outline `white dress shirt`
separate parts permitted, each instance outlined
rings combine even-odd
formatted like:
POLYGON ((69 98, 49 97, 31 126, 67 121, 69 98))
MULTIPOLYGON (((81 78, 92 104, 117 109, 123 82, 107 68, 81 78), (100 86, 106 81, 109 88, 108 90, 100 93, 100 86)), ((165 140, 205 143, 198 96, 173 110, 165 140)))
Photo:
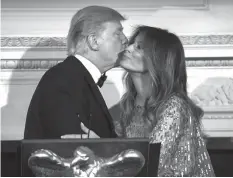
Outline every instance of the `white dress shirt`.
POLYGON ((94 64, 84 57, 80 55, 76 54, 75 56, 86 68, 91 75, 95 83, 97 83, 100 77, 101 77, 101 73, 100 71, 94 64))

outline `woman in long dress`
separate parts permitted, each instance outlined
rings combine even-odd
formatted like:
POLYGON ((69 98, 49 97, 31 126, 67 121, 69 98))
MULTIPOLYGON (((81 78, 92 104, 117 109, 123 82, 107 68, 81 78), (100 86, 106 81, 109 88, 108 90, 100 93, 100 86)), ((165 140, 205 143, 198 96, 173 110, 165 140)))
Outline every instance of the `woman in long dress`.
POLYGON ((120 62, 120 66, 127 70, 125 77, 126 92, 122 98, 120 104, 122 112, 120 119, 114 123, 117 134, 121 137, 133 138, 138 137, 148 137, 151 144, 159 142, 161 143, 160 159, 159 163, 158 176, 214 176, 214 172, 209 155, 207 151, 205 142, 203 138, 200 124, 200 120, 203 115, 202 109, 194 104, 187 94, 187 78, 184 51, 182 44, 178 37, 174 34, 159 28, 144 26, 139 26, 133 34, 129 41, 129 45, 126 50, 120 62))

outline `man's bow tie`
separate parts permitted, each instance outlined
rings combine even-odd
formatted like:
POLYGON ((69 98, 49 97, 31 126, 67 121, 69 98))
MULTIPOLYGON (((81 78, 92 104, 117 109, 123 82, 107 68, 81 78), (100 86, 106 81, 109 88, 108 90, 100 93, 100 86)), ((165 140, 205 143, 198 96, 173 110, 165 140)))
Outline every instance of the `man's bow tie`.
POLYGON ((107 78, 107 77, 104 72, 101 77, 99 79, 97 83, 97 85, 101 88, 102 87, 104 83, 107 78))

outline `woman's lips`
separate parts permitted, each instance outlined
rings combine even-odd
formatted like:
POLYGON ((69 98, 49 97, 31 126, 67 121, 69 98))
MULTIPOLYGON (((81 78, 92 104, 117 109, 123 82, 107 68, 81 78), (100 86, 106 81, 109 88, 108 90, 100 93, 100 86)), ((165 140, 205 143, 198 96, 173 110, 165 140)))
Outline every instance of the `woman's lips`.
POLYGON ((123 55, 124 58, 129 58, 130 60, 130 57, 128 55, 124 54, 123 55))

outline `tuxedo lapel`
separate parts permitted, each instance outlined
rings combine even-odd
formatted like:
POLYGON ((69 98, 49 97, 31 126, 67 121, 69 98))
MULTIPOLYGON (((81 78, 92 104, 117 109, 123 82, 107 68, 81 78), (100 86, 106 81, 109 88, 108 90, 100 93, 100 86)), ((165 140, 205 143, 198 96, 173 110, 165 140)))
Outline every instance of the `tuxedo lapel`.
POLYGON ((98 86, 94 83, 94 81, 88 72, 89 75, 86 76, 87 82, 95 97, 97 101, 100 105, 102 109, 106 116, 110 121, 112 123, 111 117, 109 113, 108 109, 105 103, 105 101, 99 89, 98 90, 98 86))
POLYGON ((102 110, 109 122, 112 130, 113 129, 114 129, 113 121, 111 116, 107 107, 104 99, 99 89, 98 88, 97 84, 94 83, 94 81, 89 73, 88 73, 89 75, 87 77, 87 83, 88 83, 91 90, 92 90, 93 94, 96 99, 102 110))
POLYGON ((103 97, 99 89, 98 88, 97 84, 95 83, 91 75, 82 63, 75 57, 74 56, 74 60, 78 62, 79 69, 83 71, 84 73, 85 79, 91 90, 93 94, 99 105, 100 105, 103 112, 105 114, 111 125, 112 129, 114 128, 113 125, 112 119, 110 114, 106 105, 103 97))

